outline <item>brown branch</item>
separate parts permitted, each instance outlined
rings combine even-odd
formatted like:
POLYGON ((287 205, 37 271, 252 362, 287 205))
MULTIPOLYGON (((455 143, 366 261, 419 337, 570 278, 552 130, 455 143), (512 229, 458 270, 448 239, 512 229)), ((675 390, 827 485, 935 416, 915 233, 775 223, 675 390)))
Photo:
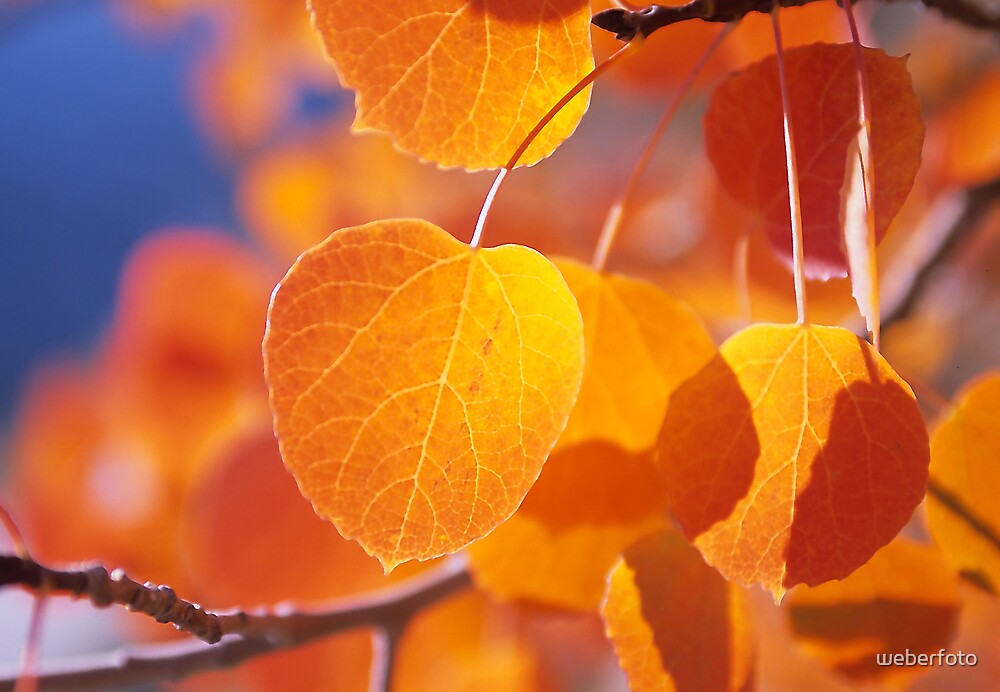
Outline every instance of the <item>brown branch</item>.
MULTIPOLYGON (((735 21, 752 12, 769 13, 775 6, 784 7, 802 6, 817 0, 693 0, 687 4, 675 6, 651 5, 640 10, 632 11, 621 8, 612 8, 596 13, 591 20, 595 26, 613 33, 622 41, 631 41, 637 34, 646 37, 662 27, 688 20, 696 19, 709 22, 730 22, 735 21)), ((1000 17, 991 15, 969 0, 918 0, 927 7, 934 8, 950 19, 977 29, 1000 30, 1000 17)))
MULTIPOLYGON (((14 556, 4 555, 0 557, 0 586, 19 585, 35 590, 44 582, 50 593, 88 598, 97 608, 116 603, 155 617, 159 622, 169 622, 213 645, 196 641, 137 647, 102 655, 86 657, 43 669, 38 678, 39 689, 105 689, 109 687, 185 677, 199 672, 237 665, 258 655, 298 646, 328 635, 362 627, 378 627, 390 632, 401 632, 413 615, 430 605, 472 584, 462 560, 452 560, 430 573, 372 596, 342 600, 319 612, 302 612, 289 607, 273 612, 249 613, 239 612, 216 614, 178 598, 170 588, 136 584, 119 570, 109 574, 102 566, 75 570, 57 570, 14 556)), ((0 692, 13 690, 17 675, 13 673, 0 676, 0 692)))

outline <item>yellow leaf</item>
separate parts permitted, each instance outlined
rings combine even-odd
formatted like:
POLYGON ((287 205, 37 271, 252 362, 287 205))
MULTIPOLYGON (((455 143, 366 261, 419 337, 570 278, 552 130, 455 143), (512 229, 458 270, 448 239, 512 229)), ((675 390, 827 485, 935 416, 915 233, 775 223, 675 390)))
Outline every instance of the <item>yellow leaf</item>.
POLYGON ((971 383, 957 398, 958 405, 936 429, 931 440, 931 481, 927 504, 928 524, 934 539, 940 546, 949 563, 995 593, 1000 592, 1000 521, 996 492, 1000 485, 1000 466, 997 462, 997 451, 1000 447, 1000 373, 993 372, 971 383))
POLYGON ((561 449, 553 454, 517 512, 490 535, 469 547, 471 567, 479 585, 502 597, 523 599, 568 609, 596 611, 604 594, 606 577, 620 552, 640 536, 667 526, 666 492, 650 451, 633 455, 604 442, 592 442, 561 449))
MULTIPOLYGON (((348 0, 311 0, 314 21, 344 85, 356 91, 356 130, 373 129, 390 134, 400 148, 446 167, 498 168, 506 164, 527 133, 566 92, 594 67, 590 43, 590 4, 584 0, 415 0, 364 6, 348 0)), ((545 129, 521 159, 528 166, 549 155, 575 128, 589 104, 589 88, 567 105, 545 129)))
POLYGON ((601 274, 573 260, 558 260, 557 264, 578 301, 583 316, 586 353, 584 375, 579 398, 559 443, 560 447, 591 440, 603 440, 614 443, 631 452, 642 452, 654 446, 665 415, 669 397, 681 382, 692 376, 712 358, 717 349, 700 320, 690 308, 651 283, 618 275, 601 274))
POLYGON ((491 531, 513 513, 537 477, 567 419, 579 388, 583 359, 582 322, 577 305, 557 269, 535 251, 517 245, 475 251, 432 224, 418 220, 390 220, 339 230, 299 259, 273 294, 264 346, 266 372, 283 460, 318 513, 331 520, 345 537, 353 537, 389 570, 404 560, 427 559, 454 552, 491 531))

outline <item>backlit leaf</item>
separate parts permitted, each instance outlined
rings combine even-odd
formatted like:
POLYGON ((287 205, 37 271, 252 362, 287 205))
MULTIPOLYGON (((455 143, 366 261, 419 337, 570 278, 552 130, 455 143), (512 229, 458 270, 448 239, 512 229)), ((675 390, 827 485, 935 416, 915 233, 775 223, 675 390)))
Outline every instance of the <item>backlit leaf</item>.
POLYGON ((877 655, 911 652, 915 654, 937 653, 951 642, 957 628, 960 605, 957 584, 936 550, 904 540, 896 540, 879 550, 867 563, 843 580, 828 583, 812 588, 800 587, 790 595, 788 613, 796 636, 807 652, 823 661, 829 667, 853 679, 901 682, 928 670, 926 666, 880 666, 877 655))
POLYGON ((994 372, 975 381, 956 398, 957 406, 935 430, 931 442, 931 486, 928 493, 927 510, 929 529, 947 559, 954 567, 995 593, 1000 592, 1000 508, 995 490, 1000 487, 1000 464, 997 459, 1000 448, 1000 374, 994 372))
POLYGON ((626 550, 611 575, 606 599, 602 609, 608 636, 612 641, 632 692, 671 690, 748 690, 753 688, 753 661, 748 622, 740 588, 727 582, 706 564, 696 550, 677 533, 665 532, 641 539, 626 550))
MULTIPOLYGON (((355 129, 373 129, 390 134, 400 148, 446 167, 497 168, 504 165, 536 122, 594 66, 590 44, 590 5, 584 0, 413 0, 367 6, 348 0, 311 0, 314 19, 344 85, 357 91, 355 129)), ((522 157, 522 164, 531 165, 550 154, 574 129, 588 106, 589 88, 560 112, 522 157)))
MULTIPOLYGON (((852 44, 815 44, 787 50, 785 56, 789 86, 790 116, 794 126, 804 230, 805 269, 810 278, 826 279, 846 276, 847 268, 841 246, 839 212, 847 149, 859 127, 855 59, 852 44)), ((726 190, 760 216, 777 253, 791 263, 791 233, 780 97, 776 59, 772 56, 727 79, 713 94, 705 119, 706 149, 726 190)), ((878 49, 865 48, 863 53, 870 86, 874 169, 878 170, 874 198, 876 237, 880 241, 909 192, 920 163, 924 129, 920 117, 919 102, 912 88, 905 59, 890 57, 878 49)))
POLYGON ((654 447, 665 414, 669 397, 679 384, 697 372, 715 353, 715 346, 700 320, 690 308, 651 283, 618 275, 599 273, 573 260, 559 260, 557 264, 579 304, 584 323, 586 357, 580 394, 560 441, 560 446, 591 440, 607 440, 635 453, 654 447))
POLYGON ((537 481, 515 514, 488 536, 470 547, 471 567, 479 585, 503 597, 524 599, 564 608, 596 611, 604 594, 606 577, 620 552, 640 536, 666 526, 666 495, 651 453, 631 454, 605 442, 592 442, 562 449, 551 456, 537 481))
POLYGON ((672 510, 707 561, 728 577, 746 583, 759 582, 779 599, 789 587, 801 583, 812 585, 847 576, 899 532, 925 494, 929 455, 926 429, 912 392, 870 345, 846 330, 831 327, 763 324, 747 328, 725 341, 717 358, 679 388, 671 400, 659 445, 672 510))
POLYGON ((353 537, 388 569, 408 559, 426 559, 453 552, 486 534, 512 514, 534 482, 565 423, 580 386, 583 355, 582 322, 577 305, 557 269, 535 251, 519 246, 473 250, 437 227, 420 220, 390 220, 339 230, 299 259, 273 294, 264 346, 266 372, 282 455, 305 497, 347 537, 353 537))

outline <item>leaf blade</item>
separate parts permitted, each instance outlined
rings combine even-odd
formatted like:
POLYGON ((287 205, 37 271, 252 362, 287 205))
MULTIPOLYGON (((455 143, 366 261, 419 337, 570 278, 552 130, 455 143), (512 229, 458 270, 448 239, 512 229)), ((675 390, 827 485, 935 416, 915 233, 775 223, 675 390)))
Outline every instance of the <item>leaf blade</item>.
POLYGON ((512 514, 537 476, 565 421, 577 393, 582 369, 582 326, 578 308, 557 270, 536 252, 517 245, 474 251, 434 225, 418 220, 393 220, 340 230, 298 260, 272 297, 264 361, 282 456, 314 508, 381 561, 387 570, 408 559, 427 559, 456 551, 488 532, 512 514))

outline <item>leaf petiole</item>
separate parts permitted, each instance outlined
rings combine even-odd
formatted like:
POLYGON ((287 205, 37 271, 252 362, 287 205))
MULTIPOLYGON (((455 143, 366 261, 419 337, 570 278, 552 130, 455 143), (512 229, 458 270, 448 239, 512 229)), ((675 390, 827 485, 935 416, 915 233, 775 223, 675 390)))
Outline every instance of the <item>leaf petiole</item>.
POLYGON ((793 130, 790 113, 790 102, 777 5, 771 12, 783 114, 783 123, 792 236, 793 268, 793 278, 797 312, 797 324, 806 324, 806 301, 804 269, 803 229, 799 188, 798 171, 795 154, 793 130))
POLYGON ((601 75, 606 72, 625 56, 638 50, 643 41, 636 40, 625 45, 598 65, 575 85, 545 114, 525 137, 506 164, 499 172, 484 202, 469 244, 475 250, 480 244, 484 226, 495 197, 508 172, 515 167, 523 154, 535 139, 562 108, 601 75))

